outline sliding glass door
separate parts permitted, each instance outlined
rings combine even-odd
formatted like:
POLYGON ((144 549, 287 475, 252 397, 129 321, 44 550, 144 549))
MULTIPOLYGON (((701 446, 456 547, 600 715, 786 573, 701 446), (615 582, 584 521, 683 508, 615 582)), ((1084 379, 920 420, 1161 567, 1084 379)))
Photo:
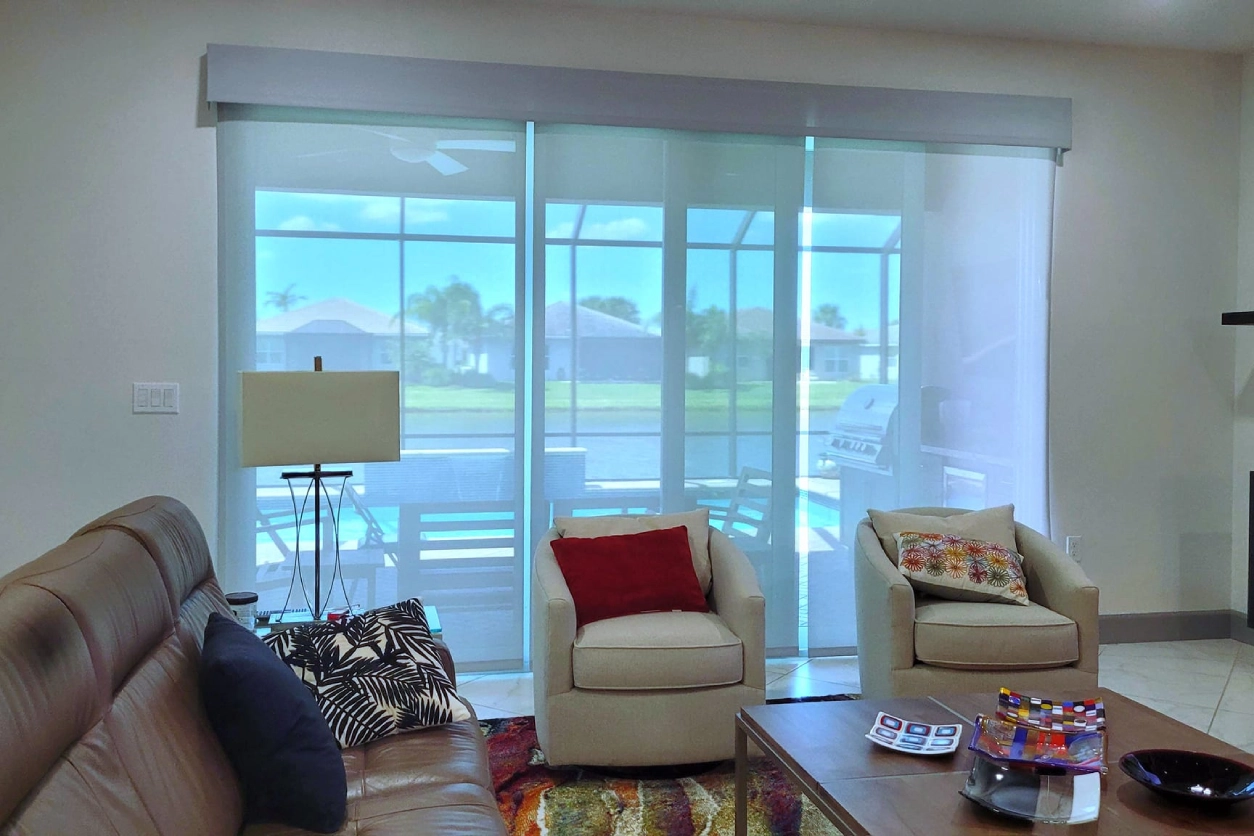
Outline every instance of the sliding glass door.
POLYGON ((545 502, 552 515, 657 512, 709 507, 714 524, 730 534, 752 559, 772 603, 768 615, 773 648, 796 652, 796 561, 776 559, 777 543, 791 543, 790 514, 772 514, 781 496, 791 504, 793 474, 773 472, 776 403, 791 403, 793 380, 776 374, 777 309, 777 272, 795 270, 796 222, 804 160, 801 141, 552 126, 536 130, 536 205, 544 226, 543 310, 539 312, 545 337, 544 380, 545 502), (781 199, 788 201, 783 210, 787 256, 777 264, 776 214, 781 199), (574 471, 583 479, 559 478, 574 471))
POLYGON ((775 654, 794 654, 798 646, 799 564, 795 558, 792 505, 795 487, 791 449, 795 380, 789 347, 796 331, 794 293, 805 156, 801 139, 723 136, 689 136, 673 141, 674 201, 686 224, 681 238, 687 245, 678 266, 684 269, 674 294, 684 330, 683 385, 674 392, 683 420, 673 426, 677 446, 682 448, 685 498, 690 505, 710 507, 712 524, 722 529, 751 560, 767 599, 767 644, 775 654))
POLYGON ((806 214, 800 283, 799 540, 805 578, 802 638, 811 653, 851 652, 856 646, 852 553, 856 527, 868 508, 941 506, 977 509, 1013 502, 1018 520, 1047 531, 1046 431, 1048 280, 1054 162, 1045 152, 986 148, 940 148, 820 141, 813 152, 811 205, 806 214))
POLYGON ((528 561, 554 516, 678 511, 702 507, 750 558, 767 599, 767 646, 772 654, 851 652, 856 645, 852 565, 853 532, 869 507, 1016 505, 1019 520, 1044 526, 1047 287, 1053 164, 1044 153, 554 125, 518 125, 225 108, 221 115, 222 523, 230 583, 260 591, 263 609, 302 605, 296 551, 309 560, 312 525, 300 528, 278 469, 241 470, 235 450, 240 369, 308 369, 318 355, 328 370, 396 369, 402 378, 402 456, 397 463, 350 463, 338 535, 344 579, 340 604, 367 607, 417 595, 435 606, 460 667, 470 670, 526 668, 528 561))
MULTIPOLYGON (((222 202, 224 255, 232 281, 223 285, 231 327, 223 348, 224 362, 232 369, 310 370, 317 355, 327 370, 397 369, 401 387, 401 461, 381 463, 344 463, 354 474, 331 500, 340 508, 339 531, 326 526, 329 548, 338 540, 343 583, 334 588, 330 606, 369 607, 416 595, 435 606, 456 655, 469 666, 516 667, 522 665, 524 547, 517 509, 521 482, 517 440, 520 420, 517 311, 521 310, 525 137, 523 130, 478 123, 407 124, 288 121, 288 114, 271 111, 224 120, 219 138, 233 161, 233 199, 222 202)), ((313 530, 302 491, 292 496, 277 467, 232 473, 233 489, 223 493, 241 527, 254 528, 255 576, 247 586, 258 590, 262 610, 306 607, 299 566, 308 574, 313 530)))

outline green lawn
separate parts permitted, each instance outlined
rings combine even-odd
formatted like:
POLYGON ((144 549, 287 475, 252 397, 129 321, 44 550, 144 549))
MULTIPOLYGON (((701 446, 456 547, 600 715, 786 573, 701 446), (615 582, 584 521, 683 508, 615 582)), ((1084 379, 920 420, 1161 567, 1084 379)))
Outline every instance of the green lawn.
MULTIPOLYGON (((412 385, 406 387, 405 406, 426 411, 464 411, 497 412, 513 410, 514 392, 508 389, 488 389, 453 386, 443 387, 412 385)), ((577 383, 576 396, 579 410, 660 410, 662 388, 656 383, 589 383, 577 383)), ((841 405, 849 393, 864 384, 854 381, 820 381, 810 383, 810 408, 815 409, 835 409, 841 405)), ((737 389, 737 410, 769 410, 771 403, 770 381, 741 384, 737 389)), ((729 391, 724 389, 687 390, 686 401, 688 410, 724 411, 727 407, 729 391)), ((571 383, 566 381, 551 381, 545 383, 545 407, 552 410, 569 409, 571 383)))

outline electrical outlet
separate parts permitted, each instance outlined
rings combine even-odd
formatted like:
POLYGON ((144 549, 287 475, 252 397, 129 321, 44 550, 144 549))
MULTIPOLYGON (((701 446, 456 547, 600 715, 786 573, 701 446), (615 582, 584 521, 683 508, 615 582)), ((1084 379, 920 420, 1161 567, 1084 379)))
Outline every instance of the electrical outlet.
POLYGON ((133 413, 164 413, 177 414, 179 410, 179 383, 133 383, 133 413))
POLYGON ((1082 537, 1079 535, 1068 535, 1065 539, 1065 549, 1067 554, 1077 563, 1081 563, 1080 545, 1082 537))

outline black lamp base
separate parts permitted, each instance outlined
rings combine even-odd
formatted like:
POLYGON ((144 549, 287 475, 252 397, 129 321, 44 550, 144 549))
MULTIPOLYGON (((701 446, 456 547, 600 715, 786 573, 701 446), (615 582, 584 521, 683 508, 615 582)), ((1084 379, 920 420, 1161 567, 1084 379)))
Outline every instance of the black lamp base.
MULTIPOLYGON (((290 484, 293 479, 309 479, 315 496, 314 521, 314 597, 310 609, 315 620, 321 619, 328 605, 338 574, 342 588, 343 582, 339 561, 338 521, 335 508, 327 493, 327 503, 335 538, 335 558, 326 598, 321 597, 321 502, 325 489, 322 482, 327 479, 346 479, 354 475, 351 470, 325 471, 317 463, 311 471, 284 471, 279 476, 290 484)), ((298 525, 296 535, 297 543, 296 560, 299 564, 299 544, 300 534, 298 525)), ((303 512, 297 512, 293 490, 293 510, 298 520, 303 512)), ((294 569, 293 585, 300 569, 298 564, 294 569)), ((301 581, 303 592, 304 584, 302 576, 301 581)), ((342 491, 348 487, 342 486, 342 491)))

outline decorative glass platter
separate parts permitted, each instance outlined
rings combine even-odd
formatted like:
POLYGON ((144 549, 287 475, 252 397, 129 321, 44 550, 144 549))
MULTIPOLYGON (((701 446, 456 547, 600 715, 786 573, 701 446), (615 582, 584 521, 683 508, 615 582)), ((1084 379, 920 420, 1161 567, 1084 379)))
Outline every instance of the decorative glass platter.
POLYGON ((1014 762, 1026 767, 1051 767, 1073 772, 1106 772, 1105 751, 1105 730, 1100 728, 1089 731, 1072 732, 1056 731, 1022 725, 994 717, 978 715, 969 749, 995 761, 1014 762))
POLYGON ((1002 720, 1028 726, 1056 731, 1073 732, 1088 731, 1105 726, 1105 715, 1104 704, 1100 698, 1078 701, 1063 701, 1022 695, 1005 688, 1000 688, 996 716, 1002 720))
POLYGON ((938 725, 906 720, 880 711, 871 729, 865 736, 874 743, 893 750, 918 755, 941 755, 953 753, 957 748, 962 729, 961 724, 946 724, 938 725))

